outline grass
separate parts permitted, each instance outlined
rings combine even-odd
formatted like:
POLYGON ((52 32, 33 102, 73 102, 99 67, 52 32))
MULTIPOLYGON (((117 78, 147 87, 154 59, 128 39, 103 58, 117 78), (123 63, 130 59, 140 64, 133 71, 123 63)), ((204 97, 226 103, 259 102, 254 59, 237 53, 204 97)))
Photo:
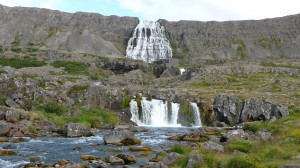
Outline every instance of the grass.
POLYGON ((68 95, 76 93, 83 93, 88 87, 88 85, 74 85, 73 88, 72 86, 68 92, 68 95))
POLYGON ((29 59, 24 59, 8 58, 0 58, 0 65, 5 66, 10 66, 14 68, 21 69, 19 68, 32 67, 38 67, 46 65, 46 62, 33 60, 29 59))
POLYGON ((63 67, 66 73, 73 75, 84 75, 88 74, 87 67, 88 69, 88 65, 84 63, 72 61, 56 61, 52 63, 51 62, 51 67, 52 66, 56 68, 58 68, 63 67))
POLYGON ((179 154, 186 154, 190 152, 192 150, 191 147, 187 147, 178 145, 173 146, 170 150, 170 152, 175 152, 179 154))
POLYGON ((251 148, 252 148, 252 145, 250 141, 246 140, 237 139, 235 140, 234 140, 228 144, 226 145, 226 149, 232 152, 236 150, 241 152, 248 153, 249 153, 251 148))
POLYGON ((47 113, 51 113, 55 114, 60 115, 67 111, 67 109, 66 108, 62 106, 57 103, 53 102, 49 103, 40 107, 41 110, 47 113))
POLYGON ((118 119, 116 115, 113 112, 100 109, 88 109, 86 110, 82 110, 82 112, 80 115, 76 116, 64 115, 53 113, 36 112, 38 113, 38 114, 51 121, 57 125, 61 127, 68 123, 79 123, 84 124, 88 126, 91 126, 93 122, 101 122, 109 124, 114 124, 118 123, 118 119))

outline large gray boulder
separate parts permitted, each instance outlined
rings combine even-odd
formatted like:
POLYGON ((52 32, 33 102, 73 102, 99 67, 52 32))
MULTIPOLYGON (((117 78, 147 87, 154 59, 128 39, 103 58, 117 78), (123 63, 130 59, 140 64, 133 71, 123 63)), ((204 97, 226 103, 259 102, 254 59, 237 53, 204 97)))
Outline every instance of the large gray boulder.
POLYGON ((230 124, 235 124, 239 122, 239 113, 237 110, 236 102, 235 97, 231 96, 220 95, 215 98, 214 103, 213 109, 215 112, 216 117, 218 121, 224 122, 230 124))
POLYGON ((105 144, 122 145, 132 145, 139 144, 142 142, 138 139, 137 139, 133 132, 126 130, 115 130, 117 131, 113 131, 105 135, 104 135, 103 139, 105 144))
POLYGON ((82 124, 76 123, 73 123, 65 125, 65 128, 64 132, 67 137, 76 137, 89 136, 93 135, 91 133, 91 131, 90 127, 86 126, 82 124))
POLYGON ((190 155, 189 158, 188 162, 186 166, 186 168, 194 168, 201 165, 202 163, 203 165, 204 160, 203 156, 200 154, 194 153, 190 155))
POLYGON ((6 112, 6 120, 7 122, 11 122, 14 123, 19 121, 20 119, 20 113, 17 111, 13 109, 6 112))
POLYGON ((181 155, 175 152, 172 152, 170 153, 162 159, 162 163, 163 163, 168 166, 170 166, 174 164, 175 164, 175 163, 177 160, 181 155))
POLYGON ((243 130, 241 129, 235 129, 237 130, 232 130, 222 136, 223 141, 231 141, 235 139, 245 139, 243 140, 249 139, 249 134, 243 130))
POLYGON ((10 131, 10 127, 6 121, 0 120, 0 136, 4 136, 10 131))
POLYGON ((224 146, 221 145, 217 143, 211 141, 207 141, 200 144, 204 149, 212 150, 218 152, 224 152, 224 146))

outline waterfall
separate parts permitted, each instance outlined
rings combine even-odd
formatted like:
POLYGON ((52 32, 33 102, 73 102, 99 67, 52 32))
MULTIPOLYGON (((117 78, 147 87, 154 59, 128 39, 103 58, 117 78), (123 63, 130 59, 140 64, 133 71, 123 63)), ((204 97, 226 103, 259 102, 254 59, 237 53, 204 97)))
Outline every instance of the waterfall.
POLYGON ((132 115, 131 120, 138 124, 140 126, 146 126, 165 127, 180 126, 177 122, 178 115, 179 105, 178 103, 171 103, 171 118, 169 121, 168 116, 169 114, 168 103, 161 100, 154 99, 150 100, 148 100, 144 97, 143 97, 140 103, 141 103, 142 111, 142 115, 140 116, 137 102, 135 100, 131 100, 130 105, 130 110, 132 115))
POLYGON ((202 126, 200 115, 200 112, 198 107, 196 103, 190 103, 191 108, 192 108, 194 120, 194 122, 193 126, 198 126, 196 127, 201 126, 202 126))
POLYGON ((182 75, 186 70, 184 68, 180 68, 180 75, 182 75))
POLYGON ((151 62, 157 61, 161 59, 168 59, 172 58, 172 49, 168 39, 167 38, 165 34, 165 27, 161 26, 159 22, 147 21, 140 21, 140 22, 134 30, 134 31, 131 38, 129 39, 126 51, 126 56, 133 59, 142 60, 146 62, 153 63, 151 62))

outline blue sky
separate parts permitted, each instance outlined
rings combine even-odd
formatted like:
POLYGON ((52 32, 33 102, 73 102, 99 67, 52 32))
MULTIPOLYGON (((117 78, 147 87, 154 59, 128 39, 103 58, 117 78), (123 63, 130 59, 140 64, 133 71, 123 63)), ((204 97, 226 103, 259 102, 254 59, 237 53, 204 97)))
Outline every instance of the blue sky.
POLYGON ((77 11, 99 13, 105 15, 132 16, 145 20, 149 20, 166 19, 171 21, 184 20, 195 20, 206 21, 215 20, 219 21, 234 20, 244 20, 270 18, 283 16, 300 13, 300 0, 0 0, 0 4, 8 6, 16 6, 37 7, 54 9, 73 13, 77 11))

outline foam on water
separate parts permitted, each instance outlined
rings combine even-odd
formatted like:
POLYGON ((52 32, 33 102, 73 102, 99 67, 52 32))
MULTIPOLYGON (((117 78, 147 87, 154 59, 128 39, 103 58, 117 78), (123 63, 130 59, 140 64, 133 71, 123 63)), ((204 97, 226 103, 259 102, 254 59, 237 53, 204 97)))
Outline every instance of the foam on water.
POLYGON ((13 162, 12 162, 0 159, 0 167, 3 168, 15 168, 25 164, 31 163, 30 162, 22 160, 23 161, 13 162))

